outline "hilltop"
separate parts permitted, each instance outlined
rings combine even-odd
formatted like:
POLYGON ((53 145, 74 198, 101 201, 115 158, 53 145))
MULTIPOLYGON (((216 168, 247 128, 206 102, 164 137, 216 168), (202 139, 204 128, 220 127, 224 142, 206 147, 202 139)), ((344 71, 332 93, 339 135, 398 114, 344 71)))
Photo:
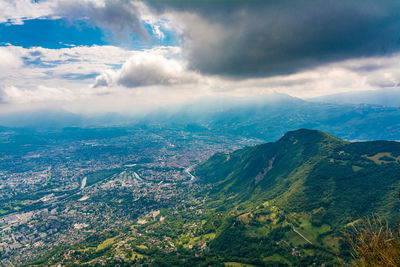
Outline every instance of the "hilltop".
POLYGON ((317 212, 319 219, 331 223, 347 223, 357 216, 367 215, 373 212, 379 211, 390 217, 396 215, 399 205, 389 205, 389 202, 394 202, 396 198, 396 191, 390 191, 399 186, 400 156, 400 143, 388 141, 356 142, 351 143, 317 130, 301 129, 289 132, 276 142, 263 144, 239 150, 232 153, 218 153, 195 169, 195 173, 203 183, 214 183, 216 192, 235 195, 234 199, 247 203, 259 203, 263 201, 273 200, 279 207, 292 212, 317 212))

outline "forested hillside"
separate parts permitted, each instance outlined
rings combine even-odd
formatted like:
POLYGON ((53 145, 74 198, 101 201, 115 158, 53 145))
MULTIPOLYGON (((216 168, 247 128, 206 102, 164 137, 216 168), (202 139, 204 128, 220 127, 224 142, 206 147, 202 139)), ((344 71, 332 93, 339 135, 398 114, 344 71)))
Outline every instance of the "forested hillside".
POLYGON ((302 129, 286 133, 279 141, 245 148, 229 153, 218 153, 195 168, 192 172, 197 181, 187 182, 183 202, 175 206, 152 211, 137 218, 131 226, 117 233, 95 234, 91 239, 73 246, 57 248, 35 263, 40 265, 45 263, 80 264, 90 263, 165 266, 206 266, 210 265, 241 266, 277 266, 339 264, 339 257, 345 262, 351 262, 350 247, 342 233, 358 223, 360 219, 378 213, 392 225, 397 219, 400 206, 397 200, 400 180, 400 143, 390 141, 357 142, 353 143, 347 142, 320 131, 302 129))

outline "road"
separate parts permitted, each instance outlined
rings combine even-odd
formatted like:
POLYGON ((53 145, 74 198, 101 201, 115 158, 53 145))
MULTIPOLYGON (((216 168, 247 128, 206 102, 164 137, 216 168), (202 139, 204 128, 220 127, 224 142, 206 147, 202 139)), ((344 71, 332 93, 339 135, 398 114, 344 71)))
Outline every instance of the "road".
POLYGON ((184 171, 190 176, 190 180, 186 182, 194 182, 196 179, 196 177, 189 172, 194 168, 192 167, 196 166, 194 165, 192 166, 191 166, 185 169, 184 171))
POLYGON ((142 177, 141 179, 140 176, 135 172, 134 171, 134 175, 137 180, 142 181, 143 181, 142 177))
POLYGON ((299 235, 306 241, 311 244, 313 243, 310 241, 298 231, 293 227, 292 226, 293 231, 297 233, 299 235))

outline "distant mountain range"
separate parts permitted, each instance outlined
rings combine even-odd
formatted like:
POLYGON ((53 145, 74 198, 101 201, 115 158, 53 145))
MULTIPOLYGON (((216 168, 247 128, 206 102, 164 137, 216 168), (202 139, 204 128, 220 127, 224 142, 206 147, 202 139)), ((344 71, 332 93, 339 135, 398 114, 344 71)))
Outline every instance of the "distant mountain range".
POLYGON ((288 131, 301 128, 316 129, 328 132, 345 140, 400 140, 400 109, 393 107, 385 107, 373 105, 353 105, 333 104, 307 101, 280 94, 273 94, 268 97, 256 99, 223 99, 193 103, 172 112, 165 110, 152 113, 142 120, 149 125, 161 125, 167 128, 171 126, 180 126, 189 131, 207 131, 219 135, 229 134, 252 138, 256 138, 266 141, 272 141, 279 138, 288 131))
POLYGON ((334 94, 308 99, 309 101, 322 102, 341 104, 362 104, 379 105, 389 107, 400 107, 400 88, 393 89, 385 89, 364 91, 345 93, 334 94))
POLYGON ((204 99, 188 104, 160 109, 144 116, 131 116, 114 113, 95 115, 81 115, 59 110, 47 110, 13 113, 0 115, 0 125, 10 127, 30 127, 42 130, 51 129, 59 129, 65 127, 102 127, 107 126, 144 127, 149 128, 153 127, 169 129, 174 128, 193 133, 201 132, 205 134, 232 135, 248 138, 255 138, 266 141, 274 141, 288 131, 302 128, 317 129, 328 132, 345 140, 400 140, 400 110, 396 107, 385 107, 377 105, 370 105, 336 104, 306 101, 281 94, 271 94, 271 95, 258 98, 220 98, 204 99))

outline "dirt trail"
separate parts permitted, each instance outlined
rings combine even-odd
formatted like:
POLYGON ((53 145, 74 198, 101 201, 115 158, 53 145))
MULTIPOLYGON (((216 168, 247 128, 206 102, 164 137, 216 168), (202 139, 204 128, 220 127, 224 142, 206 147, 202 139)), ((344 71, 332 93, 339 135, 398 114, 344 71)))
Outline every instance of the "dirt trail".
POLYGON ((299 235, 307 242, 311 244, 313 243, 310 241, 298 231, 293 227, 292 226, 293 231, 297 233, 299 235))

